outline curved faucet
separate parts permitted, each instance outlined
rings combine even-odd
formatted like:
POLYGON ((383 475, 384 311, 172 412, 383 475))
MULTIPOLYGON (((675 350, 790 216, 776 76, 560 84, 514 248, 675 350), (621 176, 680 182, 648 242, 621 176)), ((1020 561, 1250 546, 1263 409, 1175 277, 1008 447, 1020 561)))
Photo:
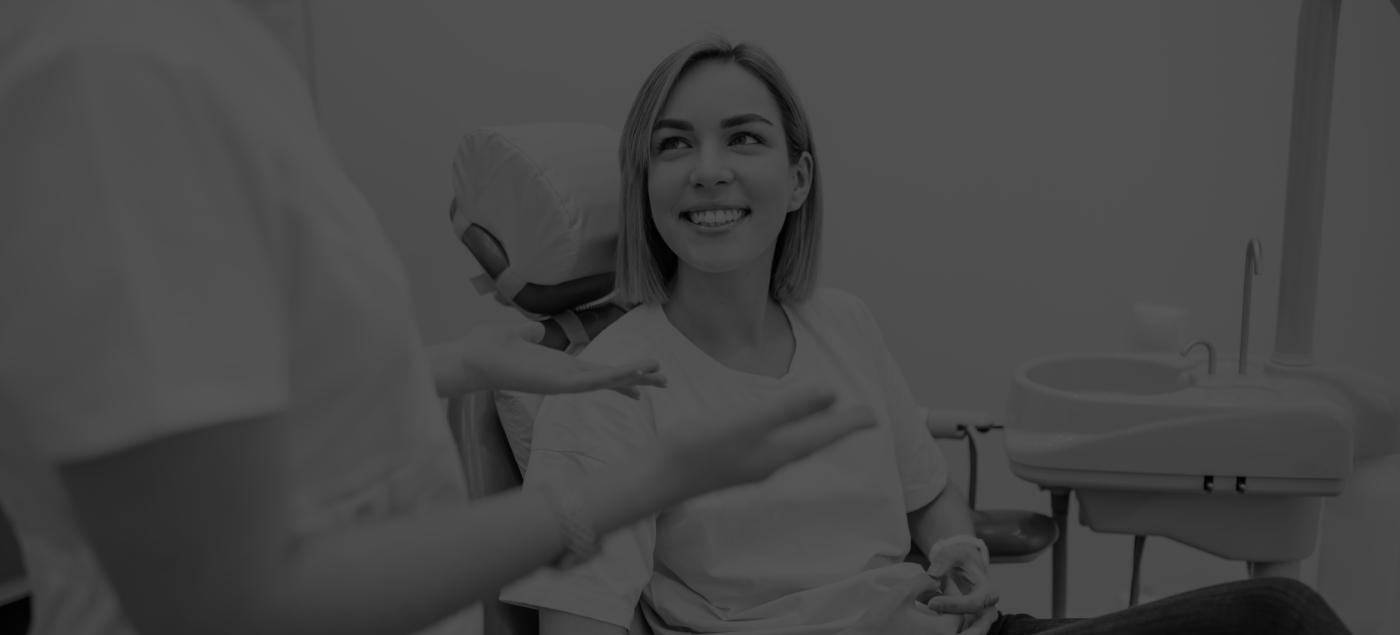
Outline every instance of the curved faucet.
POLYGON ((1262 245, 1258 239, 1251 239, 1247 245, 1244 281, 1244 291, 1238 375, 1246 375, 1249 335, 1252 286, 1252 277, 1261 274, 1262 270, 1260 259, 1262 255, 1262 245))
POLYGON ((1207 340, 1196 340, 1186 345, 1180 352, 1180 355, 1185 356, 1197 345, 1202 345, 1206 348, 1208 359, 1208 365, 1207 369, 1209 375, 1214 375, 1216 366, 1216 355, 1214 347, 1207 340))

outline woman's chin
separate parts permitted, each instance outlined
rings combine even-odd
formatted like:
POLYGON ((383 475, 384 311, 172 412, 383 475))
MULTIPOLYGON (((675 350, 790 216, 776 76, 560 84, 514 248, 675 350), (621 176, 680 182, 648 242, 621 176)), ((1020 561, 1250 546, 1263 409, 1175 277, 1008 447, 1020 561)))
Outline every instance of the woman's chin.
POLYGON ((752 260, 747 260, 739 258, 697 258, 693 259, 684 259, 685 265, 696 273, 708 276, 720 276, 728 274, 734 274, 740 272, 748 266, 752 264, 752 260))

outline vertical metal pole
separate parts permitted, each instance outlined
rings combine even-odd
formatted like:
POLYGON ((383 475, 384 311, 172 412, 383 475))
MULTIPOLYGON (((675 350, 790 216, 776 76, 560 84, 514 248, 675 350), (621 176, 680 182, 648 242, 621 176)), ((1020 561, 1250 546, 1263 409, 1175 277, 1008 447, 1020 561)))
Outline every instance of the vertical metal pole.
POLYGON ((1273 361, 1278 364, 1298 366, 1311 364, 1322 226, 1335 61, 1340 5, 1340 0, 1303 0, 1299 17, 1290 144, 1276 337, 1273 361))
POLYGON ((1052 517, 1060 533, 1052 549, 1052 618, 1065 618, 1067 598, 1067 549, 1068 527, 1067 516, 1070 490, 1065 488, 1051 488, 1052 517))
POLYGON ((1138 535, 1134 537, 1134 548, 1132 562, 1132 576, 1130 584, 1129 594, 1128 607, 1135 607, 1139 604, 1140 594, 1140 584, 1141 562, 1145 545, 1145 540, 1146 536, 1138 535))

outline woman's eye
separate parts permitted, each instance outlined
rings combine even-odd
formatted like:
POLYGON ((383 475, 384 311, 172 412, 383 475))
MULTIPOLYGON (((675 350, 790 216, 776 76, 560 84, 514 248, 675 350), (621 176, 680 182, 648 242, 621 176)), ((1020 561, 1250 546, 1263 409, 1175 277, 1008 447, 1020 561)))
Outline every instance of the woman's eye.
POLYGON ((737 133, 733 138, 734 140, 747 139, 751 140, 751 143, 741 143, 738 145, 750 145, 763 143, 763 139, 753 133, 745 132, 737 133))
POLYGON ((680 147, 678 144, 682 144, 686 143, 685 140, 680 137, 671 137, 664 139, 658 144, 657 148, 659 151, 663 151, 680 147))

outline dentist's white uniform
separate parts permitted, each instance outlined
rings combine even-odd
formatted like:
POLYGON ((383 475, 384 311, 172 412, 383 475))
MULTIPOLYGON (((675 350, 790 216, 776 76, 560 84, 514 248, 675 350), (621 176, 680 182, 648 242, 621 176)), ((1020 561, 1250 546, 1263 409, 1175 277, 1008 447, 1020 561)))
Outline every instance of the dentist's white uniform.
MULTIPOLYGON (((23 543, 38 635, 131 634, 115 596, 77 526, 56 474, 57 464, 115 453, 167 435, 257 416, 280 416, 289 428, 296 528, 308 534, 464 499, 460 469, 422 351, 406 277, 372 210, 340 169, 318 127, 305 86, 275 41, 237 5, 223 0, 11 0, 0 8, 0 488, 0 498, 23 543)), ((432 632, 466 632, 464 615, 440 623, 432 632)))

